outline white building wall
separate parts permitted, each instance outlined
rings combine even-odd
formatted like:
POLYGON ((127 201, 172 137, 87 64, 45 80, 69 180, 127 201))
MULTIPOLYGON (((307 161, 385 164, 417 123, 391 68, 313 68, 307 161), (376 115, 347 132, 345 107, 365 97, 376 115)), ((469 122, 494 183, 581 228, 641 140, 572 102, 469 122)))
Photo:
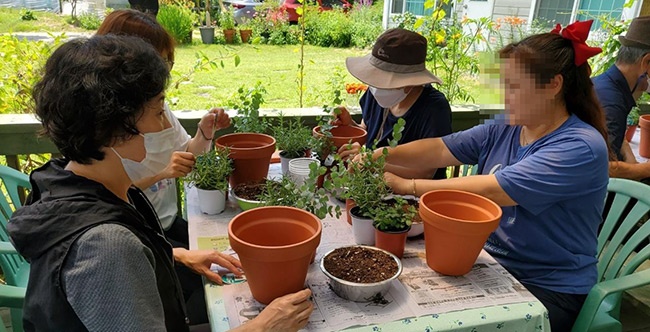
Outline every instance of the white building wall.
POLYGON ((531 8, 533 4, 533 0, 495 0, 492 19, 502 18, 508 16, 513 16, 528 20, 531 12, 531 8))

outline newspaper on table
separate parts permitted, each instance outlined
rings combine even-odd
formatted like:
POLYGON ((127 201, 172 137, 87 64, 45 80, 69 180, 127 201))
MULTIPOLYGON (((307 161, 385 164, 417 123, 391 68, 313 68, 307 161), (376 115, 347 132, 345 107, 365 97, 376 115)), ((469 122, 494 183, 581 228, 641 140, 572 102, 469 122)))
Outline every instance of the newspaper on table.
MULTIPOLYGON (((312 300, 315 307, 305 331, 327 331, 338 330, 358 325, 378 324, 418 316, 519 302, 536 301, 533 296, 486 252, 482 251, 471 272, 463 276, 455 277, 441 275, 429 268, 426 264, 423 239, 409 240, 402 260, 403 271, 400 277, 394 281, 390 290, 384 298, 377 301, 365 303, 352 302, 338 297, 329 287, 327 277, 320 271, 319 263, 323 255, 332 249, 353 244, 351 228, 344 219, 325 218, 323 222, 323 232, 315 263, 310 266, 306 282, 313 294, 312 300)), ((252 297, 247 282, 220 287, 220 299, 211 299, 211 288, 206 289, 208 299, 223 303, 231 329, 244 324, 259 314, 264 307, 252 297)), ((224 249, 229 215, 222 215, 223 221, 198 221, 193 231, 199 234, 218 234, 222 236, 198 238, 199 249, 205 249, 211 245, 215 248, 224 249)), ((223 251, 234 254, 229 247, 223 251)))

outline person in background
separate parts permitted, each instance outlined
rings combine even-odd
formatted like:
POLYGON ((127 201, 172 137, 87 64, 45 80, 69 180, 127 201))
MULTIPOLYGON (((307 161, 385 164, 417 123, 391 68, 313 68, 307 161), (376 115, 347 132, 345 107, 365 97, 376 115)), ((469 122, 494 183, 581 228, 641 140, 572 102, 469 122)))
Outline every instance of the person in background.
MULTIPOLYGON (((147 140, 170 128, 164 105, 164 90, 169 80, 169 70, 166 62, 151 45, 136 37, 108 35, 97 35, 90 38, 68 41, 56 50, 47 61, 42 79, 35 85, 33 93, 36 114, 43 126, 43 132, 57 147, 65 159, 53 159, 30 175, 32 190, 25 205, 15 211, 7 227, 15 249, 29 261, 31 270, 26 293, 23 314, 25 331, 190 331, 179 281, 174 270, 175 262, 185 264, 196 270, 208 270, 213 262, 240 276, 241 263, 232 256, 217 252, 172 248, 165 238, 154 210, 142 191, 133 186, 143 175, 127 171, 123 159, 136 163, 147 161, 151 152, 147 140)), ((305 326, 313 308, 309 299, 311 292, 307 289, 277 299, 264 309, 259 316, 237 330, 296 331, 305 326)))
POLYGON ((154 18, 157 16, 159 9, 159 4, 157 0, 128 0, 130 8, 153 16, 154 18))
MULTIPOLYGON (((562 29, 559 25, 551 33, 537 34, 506 46, 500 50, 502 83, 505 88, 506 123, 484 124, 440 138, 427 138, 388 149, 385 179, 396 194, 422 194, 435 189, 457 189, 479 194, 492 200, 503 208, 499 228, 489 236, 484 248, 548 308, 552 331, 570 331, 587 295, 597 280, 597 232, 601 222, 608 181, 608 158, 607 133, 604 116, 594 92, 587 59, 601 51, 585 44, 592 21, 574 23, 562 29), (433 169, 463 164, 477 165, 479 175, 441 180, 408 179, 400 172, 404 169, 417 168, 433 169)), ((375 158, 382 154, 382 149, 376 149, 375 158)))
MULTIPOLYGON (((122 159, 123 165, 130 177, 139 179, 133 183, 143 191, 155 209, 163 229, 165 236, 174 248, 189 249, 188 222, 178 214, 176 178, 186 176, 191 170, 195 162, 195 156, 207 151, 211 146, 215 131, 228 127, 231 120, 222 108, 213 108, 203 116, 199 122, 196 134, 191 138, 171 111, 167 102, 164 107, 166 122, 165 130, 145 137, 145 144, 150 152, 144 162, 136 163, 128 159, 122 159)), ((175 59, 173 39, 153 16, 135 10, 127 9, 114 11, 108 14, 97 31, 97 36, 110 34, 136 36, 153 45, 171 70, 175 59)), ((180 280, 187 306, 188 316, 193 324, 202 324, 208 322, 203 283, 200 276, 181 265, 175 265, 180 280)))
POLYGON ((602 74, 597 76, 592 79, 597 96, 605 113, 611 148, 619 161, 635 164, 636 160, 629 145, 624 138, 627 125, 627 116, 636 103, 636 101, 648 87, 648 73, 650 69, 650 16, 634 18, 625 36, 619 36, 621 47, 619 48, 615 64, 602 74))
MULTIPOLYGON (((370 87, 362 96, 360 102, 362 113, 362 120, 360 125, 353 121, 347 109, 340 106, 335 124, 358 126, 368 131, 366 145, 370 149, 376 143, 378 147, 387 146, 392 136, 392 128, 400 117, 406 122, 402 137, 397 144, 402 144, 423 138, 443 136, 452 133, 451 120, 451 108, 444 94, 433 87, 431 83, 442 84, 441 80, 426 69, 425 65, 427 49, 427 40, 423 36, 408 30, 396 28, 388 30, 378 37, 370 54, 366 56, 346 59, 346 65, 349 73, 370 87)), ((415 170, 411 177, 422 178, 446 178, 446 168, 435 171, 427 171, 415 170)), ((338 152, 341 157, 346 159, 359 153, 360 147, 359 143, 355 143, 351 146, 342 146, 338 152)))

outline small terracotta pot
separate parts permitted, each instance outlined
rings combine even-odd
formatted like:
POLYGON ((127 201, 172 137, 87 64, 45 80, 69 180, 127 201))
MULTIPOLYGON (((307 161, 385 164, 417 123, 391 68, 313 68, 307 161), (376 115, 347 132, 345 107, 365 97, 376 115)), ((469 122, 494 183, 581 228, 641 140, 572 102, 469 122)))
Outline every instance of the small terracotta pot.
POLYGON ((639 155, 645 158, 650 158, 650 114, 640 115, 639 121, 639 125, 641 129, 639 148, 639 155))
POLYGON ((375 247, 386 250, 401 259, 404 252, 407 235, 410 229, 410 228, 400 231, 393 232, 391 231, 383 231, 375 228, 375 247))
MULTIPOLYGON (((337 149, 346 144, 351 143, 357 142, 361 145, 365 145, 367 133, 364 129, 354 126, 338 126, 333 128, 330 132, 332 135, 331 141, 335 145, 337 149)), ((312 132, 315 137, 323 136, 320 131, 320 126, 318 126, 313 128, 312 132)))
POLYGON ((482 196, 472 193, 456 190, 436 190, 425 193, 420 199, 419 206, 419 213, 424 222, 426 259, 429 267, 438 272, 447 275, 463 275, 470 271, 489 235, 498 227, 502 212, 501 208, 494 202, 482 196))
POLYGON ((229 180, 230 184, 233 188, 242 183, 258 183, 266 179, 270 163, 271 157, 275 150, 275 139, 271 136, 263 134, 251 133, 235 133, 221 136, 216 139, 215 144, 219 148, 229 147, 230 151, 229 157, 233 159, 234 169, 229 180))
POLYGON ((252 30, 250 29, 241 29, 239 30, 242 43, 248 43, 250 38, 252 34, 252 30))
POLYGON ((632 138, 633 138, 638 125, 628 125, 625 134, 625 138, 627 142, 631 142, 632 138))
POLYGON ((228 44, 233 44, 234 42, 234 38, 236 31, 235 29, 224 29, 223 31, 225 42, 228 44))
POLYGON ((257 208, 243 212, 233 218, 229 225, 228 233, 231 247, 237 252, 254 298, 261 303, 267 304, 276 298, 287 294, 296 292, 304 288, 308 267, 320 242, 322 229, 321 222, 315 215, 300 209, 289 207, 270 206, 257 208))

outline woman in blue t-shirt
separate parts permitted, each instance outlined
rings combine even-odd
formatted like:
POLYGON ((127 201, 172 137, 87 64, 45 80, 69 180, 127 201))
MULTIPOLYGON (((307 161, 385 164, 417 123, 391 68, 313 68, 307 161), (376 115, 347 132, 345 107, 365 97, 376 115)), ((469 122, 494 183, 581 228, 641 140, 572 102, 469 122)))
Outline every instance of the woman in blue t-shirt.
MULTIPOLYGON (((376 147, 384 147, 392 137, 392 128, 399 118, 403 118, 406 123, 402 137, 398 143, 402 144, 424 138, 444 136, 451 133, 451 111, 449 103, 444 94, 433 87, 431 83, 442 84, 441 80, 426 69, 425 65, 427 41, 424 37, 414 32, 398 28, 388 30, 378 37, 371 54, 366 56, 346 59, 346 65, 349 73, 370 87, 360 99, 363 120, 360 124, 355 123, 346 108, 340 106, 337 124, 358 126, 366 129, 368 134, 366 144, 369 149, 376 143, 376 147)), ((415 178, 433 178, 447 178, 443 167, 437 172, 433 170, 414 170, 409 176, 415 178)), ((342 146, 338 154, 345 159, 357 154, 361 148, 358 142, 348 146, 342 146)))
POLYGON ((508 45, 500 51, 502 80, 505 90, 506 122, 481 125, 440 138, 425 139, 389 149, 385 178, 396 193, 420 195, 434 189, 459 189, 483 195, 502 206, 503 214, 499 228, 490 236, 484 248, 537 297, 548 308, 553 331, 569 331, 588 293, 597 280, 597 233, 601 218, 608 179, 608 151, 604 117, 589 78, 590 69, 586 59, 600 52, 599 48, 591 48, 585 43, 591 22, 575 22, 561 31, 559 26, 553 32, 531 36, 519 42, 508 45), (412 168, 431 169, 462 164, 477 164, 480 175, 436 181, 405 178, 404 171, 412 168))

